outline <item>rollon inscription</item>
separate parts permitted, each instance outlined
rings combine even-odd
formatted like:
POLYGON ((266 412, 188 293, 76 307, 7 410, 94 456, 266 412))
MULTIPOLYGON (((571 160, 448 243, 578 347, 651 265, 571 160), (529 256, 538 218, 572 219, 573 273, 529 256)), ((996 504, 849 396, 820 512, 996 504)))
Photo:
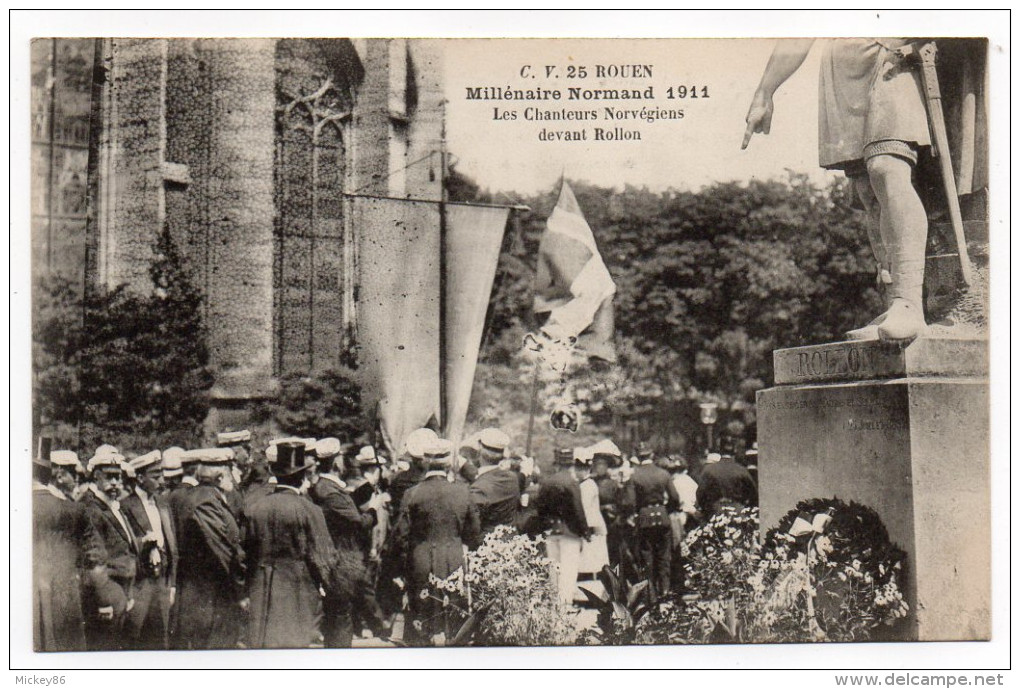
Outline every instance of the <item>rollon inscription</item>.
POLYGON ((850 346, 797 353, 797 375, 801 377, 833 377, 870 370, 874 368, 873 363, 874 351, 851 345, 850 346))

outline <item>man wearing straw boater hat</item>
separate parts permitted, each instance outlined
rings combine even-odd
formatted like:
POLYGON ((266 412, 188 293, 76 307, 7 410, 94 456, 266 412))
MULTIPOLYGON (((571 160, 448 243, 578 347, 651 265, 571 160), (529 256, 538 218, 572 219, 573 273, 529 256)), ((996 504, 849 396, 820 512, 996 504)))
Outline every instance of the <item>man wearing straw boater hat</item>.
POLYGON ((481 529, 483 536, 500 525, 513 526, 516 520, 521 494, 520 482, 515 472, 501 468, 510 440, 506 433, 496 428, 486 428, 479 434, 478 439, 480 465, 477 476, 471 485, 470 492, 472 500, 478 509, 481 529))
POLYGON ((201 459, 208 450, 201 450, 180 451, 179 462, 182 473, 178 485, 168 495, 168 503, 177 533, 181 533, 183 519, 187 517, 190 508, 189 504, 193 489, 198 486, 198 480, 196 475, 201 464, 201 459))
MULTIPOLYGON (((74 464, 57 465, 53 460, 59 451, 50 451, 51 439, 41 437, 39 451, 32 461, 33 485, 33 637, 35 651, 86 651, 85 622, 80 589, 80 571, 98 570, 98 574, 105 574, 103 546, 84 507, 70 499, 68 493, 57 485, 54 474, 69 469, 73 480, 74 464)), ((77 464, 77 455, 65 450, 64 461, 72 454, 77 464)))
POLYGON ((239 640, 242 610, 245 604, 243 594, 244 554, 241 549, 239 528, 224 496, 225 487, 228 483, 229 456, 218 447, 186 451, 180 459, 185 466, 195 465, 194 476, 198 483, 186 497, 187 512, 179 515, 177 535, 179 554, 177 573, 177 592, 171 632, 171 647, 177 649, 214 649, 235 648, 239 640))
POLYGON ((248 590, 251 611, 246 644, 250 648, 304 648, 313 643, 318 635, 317 622, 322 612, 322 594, 332 588, 328 574, 333 555, 333 547, 322 511, 305 494, 309 485, 308 473, 316 463, 307 456, 305 443, 285 442, 277 445, 277 456, 270 468, 278 481, 274 492, 253 504, 246 520, 243 542, 249 565, 248 590))
POLYGON ((230 450, 232 459, 229 468, 229 472, 231 480, 227 490, 226 497, 236 518, 239 519, 244 512, 244 498, 242 487, 245 477, 251 472, 251 443, 252 435, 250 430, 243 430, 239 431, 223 432, 217 434, 216 441, 217 447, 230 450))
POLYGON ((464 563, 464 546, 472 548, 477 545, 479 537, 479 524, 477 511, 470 498, 468 487, 465 483, 448 481, 448 473, 452 464, 453 445, 449 440, 437 439, 424 451, 425 473, 421 482, 406 493, 396 529, 395 546, 402 557, 404 579, 408 582, 408 593, 413 619, 419 623, 423 640, 427 640, 438 630, 431 627, 429 622, 438 621, 431 601, 421 596, 427 587, 430 575, 444 580, 464 563))
MULTIPOLYGON (((411 432, 406 439, 403 453, 409 467, 396 474, 390 482, 389 490, 392 500, 393 510, 399 514, 403 497, 407 491, 421 481, 425 472, 425 450, 439 439, 435 432, 428 428, 420 428, 411 432)), ((398 461, 398 466, 404 462, 398 461)))
POLYGON ((181 483, 183 476, 183 471, 181 463, 181 457, 185 450, 177 446, 173 446, 163 451, 161 466, 163 480, 163 484, 161 494, 164 499, 168 500, 169 494, 173 492, 181 483))
POLYGON ((84 475, 84 469, 76 452, 68 450, 53 450, 50 456, 52 475, 51 484, 70 500, 75 500, 79 493, 79 477, 84 475))
POLYGON ((385 510, 381 502, 374 495, 362 510, 357 505, 341 475, 344 467, 343 447, 337 437, 317 440, 316 449, 318 479, 309 491, 309 496, 322 511, 337 555, 334 561, 334 571, 348 590, 347 595, 328 596, 324 601, 323 635, 326 648, 351 647, 354 631, 354 623, 363 619, 377 636, 383 633, 384 624, 376 603, 372 583, 367 571, 367 547, 371 540, 371 533, 385 510))
POLYGON ((132 459, 129 463, 137 475, 133 492, 122 500, 122 509, 134 534, 138 556, 136 577, 134 584, 134 606, 127 616, 125 631, 127 642, 132 649, 165 650, 168 643, 169 615, 175 592, 175 573, 177 562, 177 549, 172 516, 166 503, 160 494, 163 477, 162 456, 159 449, 132 459))
POLYGON ((136 571, 136 556, 133 536, 120 507, 119 499, 123 486, 123 457, 112 445, 101 445, 88 463, 87 469, 92 478, 88 491, 83 495, 81 502, 85 507, 101 539, 106 552, 106 569, 92 585, 84 587, 83 605, 86 612, 86 639, 90 650, 120 650, 122 646, 121 632, 125 614, 132 605, 132 587, 136 571))

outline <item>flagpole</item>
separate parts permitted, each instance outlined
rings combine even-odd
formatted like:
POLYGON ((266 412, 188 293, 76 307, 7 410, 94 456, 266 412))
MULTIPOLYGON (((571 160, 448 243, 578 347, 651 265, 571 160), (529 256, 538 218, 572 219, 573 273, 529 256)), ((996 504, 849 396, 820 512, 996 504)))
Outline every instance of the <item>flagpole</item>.
POLYGON ((525 455, 531 458, 533 433, 539 385, 539 373, 540 361, 536 358, 534 365, 533 375, 530 395, 529 414, 529 418, 527 430, 525 455))
POLYGON ((446 385, 447 369, 447 335, 446 330, 447 318, 447 230, 446 208, 447 196, 447 163, 445 99, 444 99, 440 145, 440 183, 439 218, 440 247, 439 268, 440 272, 439 309, 439 377, 440 431, 445 435, 450 429, 448 417, 448 405, 446 385))
POLYGON ((447 355, 446 351, 447 337, 446 329, 447 319, 447 307, 446 303, 447 291, 446 271, 447 267, 447 238, 445 172, 446 150, 441 153, 441 166, 444 180, 442 185, 441 198, 439 206, 440 257, 439 264, 440 275, 439 306, 439 360, 440 428, 445 431, 449 430, 447 415, 446 367, 447 363, 447 355))

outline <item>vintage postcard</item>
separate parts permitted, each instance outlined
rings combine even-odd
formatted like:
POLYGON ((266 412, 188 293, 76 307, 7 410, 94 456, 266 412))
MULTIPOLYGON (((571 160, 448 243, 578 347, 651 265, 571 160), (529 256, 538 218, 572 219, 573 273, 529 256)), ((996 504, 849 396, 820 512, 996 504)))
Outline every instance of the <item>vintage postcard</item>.
POLYGON ((716 651, 740 644, 758 664, 784 667, 774 643, 801 650, 880 642, 999 642, 1009 614, 992 582, 1000 455, 993 447, 990 336, 1009 320, 989 307, 1008 246, 1002 150, 1003 38, 978 20, 953 27, 954 14, 919 23, 846 14, 861 30, 843 35, 837 14, 814 15, 814 31, 723 29, 686 33, 681 12, 659 36, 526 38, 522 35, 301 30, 259 30, 211 37, 195 26, 165 32, 32 30, 11 98, 24 115, 25 214, 11 217, 24 251, 31 368, 22 446, 12 446, 12 489, 24 506, 26 570, 11 592, 32 608, 11 633, 27 665, 73 664, 127 650, 161 651, 171 667, 201 649, 231 667, 261 649, 309 649, 337 662, 369 648, 397 659, 409 649, 539 647, 716 651))

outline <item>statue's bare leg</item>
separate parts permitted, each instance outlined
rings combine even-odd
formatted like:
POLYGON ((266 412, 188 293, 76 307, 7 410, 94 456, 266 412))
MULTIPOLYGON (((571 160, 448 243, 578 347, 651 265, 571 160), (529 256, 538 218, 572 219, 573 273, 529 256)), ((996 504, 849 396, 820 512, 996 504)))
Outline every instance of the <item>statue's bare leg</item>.
POLYGON ((927 217, 922 203, 912 183, 912 163, 894 155, 877 155, 867 160, 868 175, 879 206, 879 227, 889 266, 891 279, 887 289, 889 305, 884 318, 878 326, 878 336, 882 341, 910 342, 926 329, 922 305, 922 292, 927 232, 927 217))
MULTIPOLYGON (((876 263, 876 281, 882 296, 885 310, 889 307, 887 286, 891 280, 887 255, 880 231, 880 209, 878 201, 867 175, 858 175, 850 178, 868 217, 867 226, 869 241, 876 263)), ((865 326, 844 333, 848 340, 873 340, 878 339, 878 326, 885 318, 885 311, 865 326)))

